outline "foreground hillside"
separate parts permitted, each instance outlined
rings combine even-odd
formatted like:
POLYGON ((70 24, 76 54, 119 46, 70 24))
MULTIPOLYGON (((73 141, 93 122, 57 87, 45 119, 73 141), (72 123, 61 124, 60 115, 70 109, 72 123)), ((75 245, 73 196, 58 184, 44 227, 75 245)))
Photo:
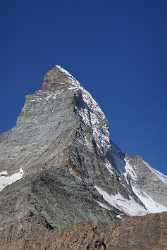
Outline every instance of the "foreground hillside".
POLYGON ((98 227, 90 222, 85 222, 73 225, 64 230, 60 233, 54 231, 47 227, 44 220, 39 221, 38 219, 32 220, 27 218, 19 222, 19 225, 14 225, 6 228, 1 235, 0 242, 0 250, 37 250, 88 250, 138 250, 167 250, 167 213, 162 213, 160 214, 152 214, 144 216, 124 218, 111 227, 103 228, 105 227, 98 227))

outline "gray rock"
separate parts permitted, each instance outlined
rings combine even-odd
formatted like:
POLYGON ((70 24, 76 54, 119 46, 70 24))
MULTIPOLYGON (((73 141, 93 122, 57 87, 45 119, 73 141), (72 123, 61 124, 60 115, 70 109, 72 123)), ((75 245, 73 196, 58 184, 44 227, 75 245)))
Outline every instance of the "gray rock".
MULTIPOLYGON (((133 206, 135 203, 137 207, 136 215, 140 209, 142 213, 147 213, 145 205, 138 195, 134 192, 132 184, 125 176, 126 160, 125 156, 114 143, 110 142, 108 123, 102 111, 98 105, 87 91, 81 87, 78 81, 66 71, 59 66, 56 66, 48 72, 44 78, 42 89, 26 97, 25 104, 17 121, 16 127, 5 133, 0 135, 0 186, 2 191, 0 193, 0 228, 8 224, 28 216, 40 216, 46 220, 52 228, 60 230, 69 225, 85 221, 91 221, 97 224, 110 224, 117 219, 117 215, 123 215, 128 214, 126 206, 133 206), (121 198, 124 204, 120 203, 121 198)), ((161 203, 166 191, 166 186, 162 185, 162 187, 159 179, 161 198, 155 200, 161 203)), ((148 193, 154 198, 154 194, 152 191, 148 193)))

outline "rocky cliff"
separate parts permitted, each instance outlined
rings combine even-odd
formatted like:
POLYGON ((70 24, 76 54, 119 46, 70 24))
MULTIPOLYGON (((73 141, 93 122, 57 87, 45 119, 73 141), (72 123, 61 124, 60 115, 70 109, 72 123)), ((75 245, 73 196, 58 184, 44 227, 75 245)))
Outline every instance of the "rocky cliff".
MULTIPOLYGON (((160 235, 164 231, 162 238, 166 236, 166 226, 160 226, 162 215, 147 215, 147 214, 167 211, 167 177, 155 170, 139 157, 125 154, 111 141, 108 128, 108 123, 104 114, 97 103, 72 75, 59 66, 55 66, 45 75, 41 90, 37 91, 33 94, 26 97, 25 104, 17 121, 16 127, 7 132, 0 135, 0 229, 1 249, 107 249, 115 249, 110 247, 111 234, 105 244, 101 238, 96 237, 92 228, 103 231, 119 234, 123 230, 121 225, 127 223, 126 236, 131 237, 136 226, 142 229, 138 223, 145 226, 150 223, 149 218, 156 218, 157 230, 155 234, 160 235), (57 243, 65 240, 61 235, 62 231, 66 235, 67 227, 75 239, 77 230, 80 243, 77 248, 70 248, 67 241, 63 247, 57 243), (83 241, 82 237, 86 237, 90 229, 90 241, 95 238, 102 243, 96 243, 97 247, 93 245, 81 247, 83 241), (49 237, 54 237, 52 246, 47 246, 49 237), (126 216, 140 216, 127 219, 126 216), (44 242, 40 246, 41 236, 44 242)), ((131 249, 128 242, 124 248, 120 245, 118 249, 131 249)), ((165 222, 166 213, 162 214, 165 222)), ((135 243, 139 240, 135 238, 135 243)), ((135 249, 145 249, 136 247, 135 249)))
POLYGON ((43 220, 33 219, 28 218, 20 221, 18 225, 14 224, 4 229, 0 239, 0 249, 3 250, 65 250, 167 250, 167 213, 160 213, 158 214, 151 214, 144 216, 132 217, 128 217, 116 222, 112 227, 97 226, 91 222, 84 222, 70 226, 60 232, 57 232, 48 228, 43 220))

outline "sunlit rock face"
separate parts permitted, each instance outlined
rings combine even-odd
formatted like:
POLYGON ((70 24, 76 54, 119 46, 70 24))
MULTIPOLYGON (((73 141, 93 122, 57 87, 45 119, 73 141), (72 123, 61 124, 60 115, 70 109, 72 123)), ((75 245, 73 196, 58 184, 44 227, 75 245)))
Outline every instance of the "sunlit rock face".
POLYGON ((49 227, 44 218, 33 217, 28 219, 28 217, 18 222, 18 225, 14 224, 6 227, 0 235, 0 250, 24 250, 22 249, 30 250, 75 250, 126 250, 166 250, 167 230, 167 213, 160 213, 158 214, 150 214, 145 216, 131 217, 127 217, 114 224, 112 227, 97 226, 91 222, 84 222, 77 224, 71 225, 61 232, 58 232, 49 227))
POLYGON ((11 225, 17 225, 18 221, 28 220, 33 221, 32 228, 39 222, 46 230, 61 231, 74 224, 89 222, 102 227, 113 227, 114 223, 128 216, 141 216, 151 213, 167 211, 167 177, 153 169, 144 161, 135 156, 129 156, 125 154, 111 141, 106 117, 100 107, 90 94, 80 84, 72 75, 60 66, 56 65, 44 76, 42 88, 31 95, 26 96, 25 104, 17 120, 16 127, 7 132, 0 135, 0 229, 6 228, 11 225))
POLYGON ((50 225, 54 228, 60 230, 72 223, 80 223, 81 221, 88 220, 103 224, 111 224, 114 219, 120 213, 117 209, 103 199, 103 196, 96 190, 95 186, 99 185, 107 188, 108 192, 114 193, 119 192, 127 197, 133 192, 127 187, 122 185, 119 180, 119 172, 112 166, 111 157, 111 146, 109 137, 108 124, 104 114, 98 105, 89 93, 81 87, 77 80, 67 72, 59 66, 56 66, 45 75, 42 89, 27 97, 24 106, 18 119, 16 127, 1 136, 0 159, 0 172, 7 171, 9 176, 18 172, 21 168, 24 173, 24 177, 7 186, 0 192, 0 225, 4 225, 30 214, 44 216, 50 225), (14 209, 12 214, 7 210, 14 209), (108 183, 112 183, 111 188, 109 187, 108 183), (13 201, 11 206, 11 198, 13 201))
POLYGON ((59 89, 66 87, 64 86, 69 87, 70 85, 74 86, 77 86, 79 84, 75 78, 64 69, 60 66, 59 65, 55 65, 51 70, 50 69, 46 75, 45 75, 42 88, 45 91, 55 91, 59 89))

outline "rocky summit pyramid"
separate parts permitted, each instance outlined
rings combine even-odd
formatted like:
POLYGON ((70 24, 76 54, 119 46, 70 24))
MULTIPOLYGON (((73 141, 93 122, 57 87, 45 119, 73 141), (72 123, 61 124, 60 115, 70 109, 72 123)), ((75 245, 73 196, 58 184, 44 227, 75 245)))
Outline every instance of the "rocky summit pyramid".
POLYGON ((26 96, 25 104, 17 120, 16 127, 0 135, 0 250, 18 250, 27 249, 42 250, 65 249, 92 250, 96 249, 127 250, 167 250, 167 177, 153 168, 140 157, 124 154, 112 141, 109 134, 108 122, 102 110, 92 97, 69 72, 56 65, 45 75, 41 89, 30 95, 26 96))

